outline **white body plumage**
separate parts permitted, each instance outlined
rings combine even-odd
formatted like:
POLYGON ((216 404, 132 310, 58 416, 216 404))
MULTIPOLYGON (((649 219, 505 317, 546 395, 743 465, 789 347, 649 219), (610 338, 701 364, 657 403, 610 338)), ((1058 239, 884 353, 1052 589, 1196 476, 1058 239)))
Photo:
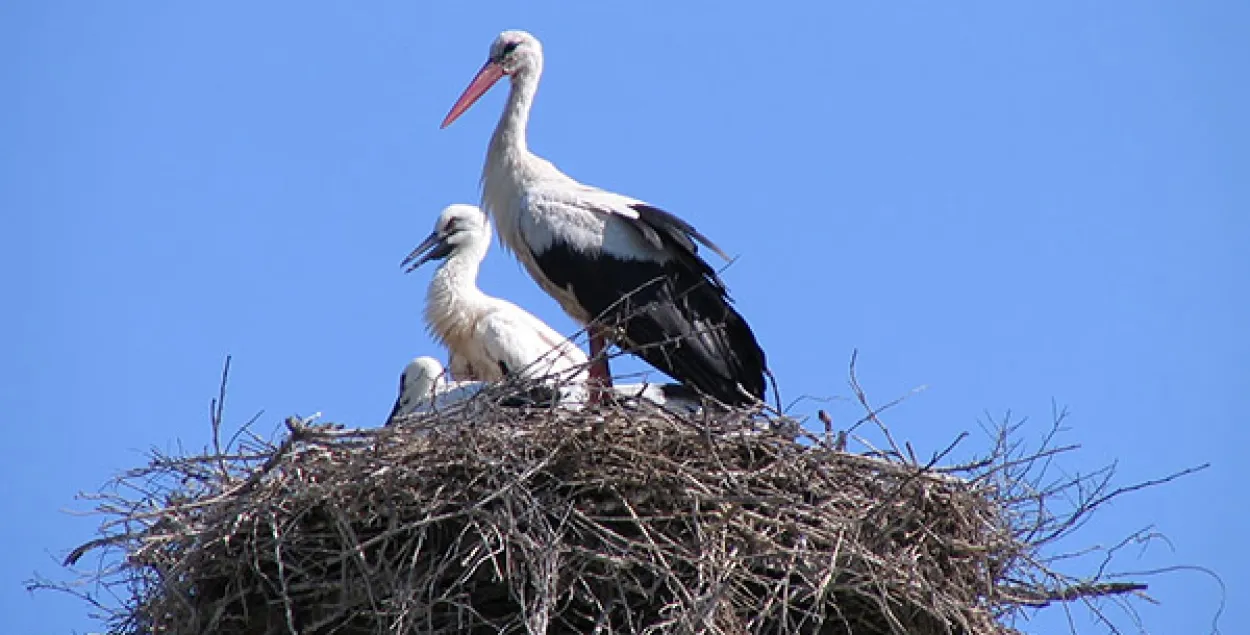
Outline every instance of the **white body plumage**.
POLYGON ((490 243, 490 225, 479 208, 467 205, 451 205, 441 213, 433 233, 404 262, 410 270, 430 259, 445 258, 428 285, 424 318, 431 335, 450 352, 457 373, 485 381, 496 381, 510 376, 561 383, 585 382, 587 358, 577 346, 536 317, 515 304, 486 294, 479 289, 476 282, 479 269, 490 243))

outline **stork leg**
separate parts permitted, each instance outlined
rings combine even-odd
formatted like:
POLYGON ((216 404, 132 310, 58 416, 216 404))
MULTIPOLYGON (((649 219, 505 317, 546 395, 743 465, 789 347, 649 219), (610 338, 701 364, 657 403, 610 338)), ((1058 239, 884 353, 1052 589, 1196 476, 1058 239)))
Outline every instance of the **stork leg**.
POLYGON ((612 385, 612 381, 606 353, 607 344, 605 335, 600 327, 590 326, 590 354, 591 362, 588 372, 588 382, 590 391, 589 406, 597 405, 607 397, 612 385))

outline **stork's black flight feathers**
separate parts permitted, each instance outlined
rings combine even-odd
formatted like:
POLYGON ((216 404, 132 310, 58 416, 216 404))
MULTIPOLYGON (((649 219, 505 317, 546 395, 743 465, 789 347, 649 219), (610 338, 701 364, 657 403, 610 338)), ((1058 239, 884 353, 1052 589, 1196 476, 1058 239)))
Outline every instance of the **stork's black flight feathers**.
POLYGON ((591 255, 557 239, 544 250, 532 254, 545 275, 559 287, 570 289, 583 307, 609 329, 609 334, 625 351, 638 355, 657 368, 727 404, 745 404, 751 401, 742 391, 759 399, 764 399, 766 358, 748 324, 732 306, 726 290, 716 273, 699 255, 695 240, 722 254, 720 250, 690 224, 658 208, 637 203, 630 206, 640 216, 630 224, 646 242, 669 256, 665 262, 624 258, 601 251, 591 255))

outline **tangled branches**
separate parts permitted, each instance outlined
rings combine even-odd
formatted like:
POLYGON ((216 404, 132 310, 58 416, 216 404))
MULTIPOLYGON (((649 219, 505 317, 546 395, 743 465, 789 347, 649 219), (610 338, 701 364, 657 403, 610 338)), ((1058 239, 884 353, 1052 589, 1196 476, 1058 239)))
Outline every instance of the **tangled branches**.
POLYGON ((606 408, 591 412, 501 408, 487 395, 461 409, 418 417, 391 428, 352 430, 288 419, 289 433, 278 443, 250 437, 198 456, 162 457, 119 478, 120 488, 99 498, 103 536, 71 553, 71 562, 96 549, 112 564, 94 575, 120 599, 108 617, 114 633, 540 633, 637 632, 889 634, 1008 633, 1003 618, 1025 607, 1141 591, 1145 585, 1096 579, 1072 580, 1052 572, 1037 550, 1074 527, 1112 491, 1097 487, 1073 513, 1056 515, 1045 503, 1090 482, 1042 483, 1036 472, 1060 447, 1026 453, 1004 433, 988 458, 957 467, 937 467, 941 455, 922 463, 898 450, 854 455, 760 412, 735 411, 682 419, 657 409, 606 408))

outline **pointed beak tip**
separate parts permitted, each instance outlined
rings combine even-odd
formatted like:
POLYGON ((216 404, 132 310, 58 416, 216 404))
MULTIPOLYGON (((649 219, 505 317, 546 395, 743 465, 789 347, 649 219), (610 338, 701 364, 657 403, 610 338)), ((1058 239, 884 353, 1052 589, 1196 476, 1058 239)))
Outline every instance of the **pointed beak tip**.
POLYGON ((442 241, 436 232, 431 234, 400 263, 405 273, 411 273, 427 262, 443 258, 449 255, 452 250, 452 246, 442 241))
POLYGON ((441 124, 440 129, 445 129, 467 110, 504 75, 503 68, 496 62, 488 60, 475 76, 469 85, 461 95, 441 124))

